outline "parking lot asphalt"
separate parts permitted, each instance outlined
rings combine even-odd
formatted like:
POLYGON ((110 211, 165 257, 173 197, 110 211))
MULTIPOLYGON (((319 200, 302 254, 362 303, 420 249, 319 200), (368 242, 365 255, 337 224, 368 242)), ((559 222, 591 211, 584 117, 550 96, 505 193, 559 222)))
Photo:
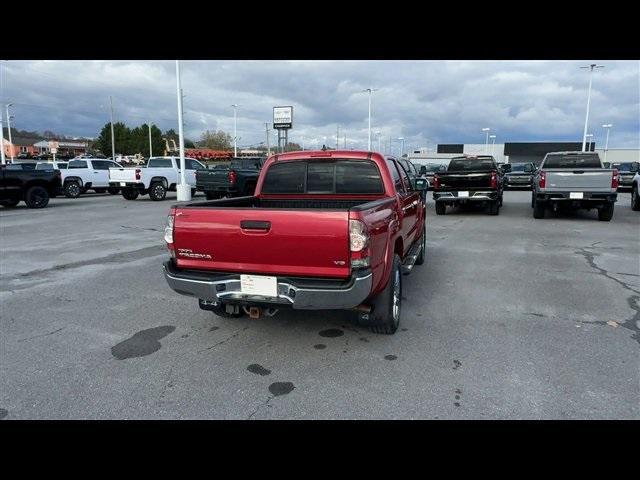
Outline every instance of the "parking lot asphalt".
POLYGON ((640 213, 630 210, 629 193, 620 194, 612 222, 598 222, 596 212, 580 212, 537 220, 532 218, 529 192, 506 192, 499 217, 480 212, 448 209, 446 216, 436 216, 429 200, 426 262, 404 278, 401 328, 394 336, 376 335, 351 323, 344 312, 281 312, 271 319, 222 319, 198 308, 197 300, 175 294, 165 283, 161 266, 167 255, 162 238, 165 216, 175 193, 164 202, 153 202, 144 196, 133 202, 111 195, 87 195, 77 199, 55 198, 45 210, 0 209, 1 275, 0 418, 11 419, 636 419, 640 418, 640 213))

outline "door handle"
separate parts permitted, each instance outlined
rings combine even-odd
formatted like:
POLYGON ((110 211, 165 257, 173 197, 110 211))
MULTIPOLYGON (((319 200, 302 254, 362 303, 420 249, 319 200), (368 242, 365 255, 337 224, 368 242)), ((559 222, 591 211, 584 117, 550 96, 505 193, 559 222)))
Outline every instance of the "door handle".
POLYGON ((271 222, 269 221, 242 220, 240 223, 241 229, 252 230, 269 230, 271 226, 271 222))

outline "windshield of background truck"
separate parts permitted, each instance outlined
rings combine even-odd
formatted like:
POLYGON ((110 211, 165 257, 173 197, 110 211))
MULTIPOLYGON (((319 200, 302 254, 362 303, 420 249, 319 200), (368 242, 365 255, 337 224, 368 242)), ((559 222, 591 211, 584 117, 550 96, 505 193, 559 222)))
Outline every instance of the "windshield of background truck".
POLYGON ((230 165, 232 169, 251 169, 260 170, 260 159, 251 159, 253 160, 232 161, 230 165))
POLYGON ((510 164, 512 165, 511 170, 511 172, 525 172, 525 167, 526 167, 530 164, 510 164))
POLYGON ((566 155, 558 154, 556 155, 549 155, 547 156, 543 166, 544 169, 565 168, 601 168, 601 163, 599 157, 596 155, 566 155))
POLYGON ((496 170, 496 165, 492 159, 478 159, 462 158, 458 159, 454 158, 451 161, 448 167, 448 171, 462 171, 485 170, 487 171, 496 170))
POLYGON ((632 163, 630 162, 625 162, 621 163, 614 163, 612 164, 612 168, 616 168, 620 172, 631 172, 632 167, 632 163))

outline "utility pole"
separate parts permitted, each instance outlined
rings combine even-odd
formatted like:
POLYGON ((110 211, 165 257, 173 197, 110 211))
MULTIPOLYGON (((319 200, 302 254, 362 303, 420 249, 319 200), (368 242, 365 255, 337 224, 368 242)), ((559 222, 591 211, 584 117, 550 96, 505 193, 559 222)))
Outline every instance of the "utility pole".
POLYGON ((116 162, 115 153, 115 147, 114 134, 113 113, 113 107, 112 96, 110 96, 110 113, 111 129, 111 133, 112 155, 112 160, 116 162))
POLYGON ((588 66, 583 66, 579 68, 584 69, 590 69, 588 91, 587 104, 583 137, 582 150, 584 153, 586 146, 586 141, 588 126, 589 113, 590 105, 590 101, 592 82, 593 72, 595 68, 604 68, 604 65, 591 64, 588 66))
POLYGON ((267 150, 267 155, 270 156, 270 150, 269 131, 269 123, 265 121, 266 142, 267 150))
POLYGON ((179 138, 180 164, 180 183, 177 187, 177 201, 187 201, 191 200, 191 188, 186 182, 185 174, 186 166, 184 148, 183 116, 183 104, 180 70, 180 61, 176 59, 176 84, 178 116, 179 138))
POLYGON ((152 156, 152 145, 151 126, 151 122, 148 122, 149 138, 149 158, 153 157, 152 156))

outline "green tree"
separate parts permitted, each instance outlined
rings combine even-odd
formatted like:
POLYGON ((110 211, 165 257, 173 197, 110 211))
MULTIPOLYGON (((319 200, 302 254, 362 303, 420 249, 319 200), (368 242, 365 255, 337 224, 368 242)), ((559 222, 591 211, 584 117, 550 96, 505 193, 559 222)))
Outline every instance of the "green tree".
MULTIPOLYGON (((114 122, 115 154, 129 154, 130 140, 130 130, 123 122, 114 122)), ((111 135, 111 128, 110 123, 106 123, 101 130, 92 147, 96 148, 106 155, 110 157, 112 152, 111 135)))
POLYGON ((298 144, 294 142, 289 142, 286 147, 285 150, 286 151, 298 151, 302 150, 302 147, 298 144))
POLYGON ((211 131, 207 130, 201 134, 200 142, 198 142, 198 146, 204 148, 208 148, 218 150, 229 150, 233 148, 232 139, 231 135, 221 130, 215 131, 211 131))

